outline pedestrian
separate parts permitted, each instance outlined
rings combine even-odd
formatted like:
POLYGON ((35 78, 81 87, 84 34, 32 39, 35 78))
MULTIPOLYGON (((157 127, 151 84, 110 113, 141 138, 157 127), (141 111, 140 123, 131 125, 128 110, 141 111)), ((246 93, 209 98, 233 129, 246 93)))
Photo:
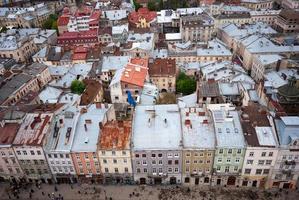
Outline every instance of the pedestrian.
POLYGON ((32 196, 32 193, 29 193, 29 197, 31 200, 32 196))
POLYGON ((42 190, 42 194, 44 197, 45 194, 42 190))
POLYGON ((55 185, 54 189, 56 193, 58 190, 58 189, 56 185, 55 185))
POLYGON ((49 199, 51 196, 49 192, 48 195, 49 199))
POLYGON ((34 191, 35 190, 31 189, 31 193, 34 193, 34 191))

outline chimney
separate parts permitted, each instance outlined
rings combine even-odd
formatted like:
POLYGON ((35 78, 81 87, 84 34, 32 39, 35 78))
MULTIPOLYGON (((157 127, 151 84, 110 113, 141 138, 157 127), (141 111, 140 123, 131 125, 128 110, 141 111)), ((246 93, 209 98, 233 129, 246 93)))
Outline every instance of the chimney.
POLYGON ((59 119, 59 123, 62 124, 63 124, 63 119, 59 119))
POLYGON ((87 124, 84 124, 85 131, 87 131, 87 124))
POLYGON ((108 103, 106 103, 104 104, 106 109, 108 109, 108 103))
POLYGON ((152 126, 151 125, 151 120, 152 119, 148 118, 148 127, 152 126))
POLYGON ((280 70, 281 64, 281 59, 279 59, 276 64, 276 71, 278 72, 280 70))
POLYGON ((102 122, 99 122, 99 127, 101 131, 103 128, 103 126, 102 122))

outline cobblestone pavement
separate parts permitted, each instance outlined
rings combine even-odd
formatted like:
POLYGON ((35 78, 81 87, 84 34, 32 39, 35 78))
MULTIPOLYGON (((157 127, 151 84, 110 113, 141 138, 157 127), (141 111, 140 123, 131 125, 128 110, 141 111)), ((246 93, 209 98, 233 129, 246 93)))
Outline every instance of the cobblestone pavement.
MULTIPOLYGON (((55 191, 55 186, 51 185, 43 184, 39 190, 35 185, 30 186, 26 189, 21 189, 18 195, 20 199, 40 200, 55 199, 59 199, 68 200, 129 200, 187 200, 191 199, 198 200, 250 200, 255 200, 259 199, 264 200, 291 200, 299 199, 299 194, 297 191, 277 190, 261 190, 234 188, 213 188, 196 186, 198 187, 168 186, 123 186, 117 185, 111 186, 79 184, 76 184, 72 186, 65 184, 56 185, 57 191, 55 191), (31 188, 34 191, 30 197, 31 188)), ((0 200, 13 199, 18 199, 14 197, 11 192, 8 192, 9 188, 8 184, 0 183, 0 200)))

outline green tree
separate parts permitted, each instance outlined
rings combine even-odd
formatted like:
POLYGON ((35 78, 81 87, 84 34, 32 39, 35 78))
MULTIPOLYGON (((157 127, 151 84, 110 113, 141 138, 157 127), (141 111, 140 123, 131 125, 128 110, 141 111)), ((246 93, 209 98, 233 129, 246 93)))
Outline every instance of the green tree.
POLYGON ((165 9, 164 8, 164 1, 163 0, 159 0, 159 10, 165 9))
POLYGON ((2 26, 4 27, 1 27, 0 32, 1 33, 6 32, 8 30, 6 26, 2 26))
POLYGON ((176 89, 177 93, 182 93, 184 95, 188 95, 194 93, 196 89, 196 81, 194 77, 190 77, 185 74, 186 73, 181 72, 180 73, 177 79, 176 85, 176 89))
POLYGON ((136 11, 139 11, 137 10, 143 6, 141 5, 137 2, 135 1, 137 0, 133 0, 134 6, 136 11))
POLYGON ((156 3, 156 1, 154 0, 150 0, 147 4, 147 8, 151 11, 153 11, 157 10, 156 3))
POLYGON ((76 79, 72 81, 71 86, 71 92, 77 94, 82 94, 85 89, 85 86, 83 82, 79 80, 76 79))

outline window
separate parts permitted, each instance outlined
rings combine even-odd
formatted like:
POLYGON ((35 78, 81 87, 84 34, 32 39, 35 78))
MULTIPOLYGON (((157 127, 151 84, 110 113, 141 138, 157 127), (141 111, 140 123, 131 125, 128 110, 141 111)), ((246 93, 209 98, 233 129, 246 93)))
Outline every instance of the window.
POLYGON ((114 168, 115 173, 116 173, 120 172, 118 170, 118 168, 114 168))
POLYGON ((199 162, 196 160, 193 161, 195 165, 196 164, 199 162))
POLYGON ((232 149, 228 149, 228 154, 231 154, 232 153, 232 149))
POLYGON ((205 155, 202 153, 200 153, 200 157, 203 157, 205 155))
POLYGON ((138 158, 139 158, 139 154, 135 154, 135 157, 138 158))
POLYGON ((225 172, 229 172, 229 166, 226 166, 225 168, 225 172))
POLYGON ((162 159, 161 161, 160 159, 158 162, 159 165, 162 165, 163 163, 162 159))
POLYGON ((155 158, 156 156, 156 154, 152 154, 152 158, 155 158))
POLYGON ((238 170, 238 166, 235 166, 234 169, 235 172, 239 171, 238 170))
POLYGON ((179 157, 179 154, 178 153, 174 153, 174 157, 179 157))
POLYGON ((175 160, 175 165, 178 165, 179 164, 179 160, 175 160))
POLYGON ((197 157, 198 157, 198 153, 194 153, 194 156, 197 157))
POLYGON ((107 164, 107 160, 105 159, 103 159, 103 163, 106 164, 107 164))
POLYGON ((263 174, 269 174, 269 169, 264 169, 263 174))
POLYGON ((253 160, 247 160, 247 164, 248 164, 252 165, 253 164, 253 160))
POLYGON ((240 162, 240 158, 236 158, 235 161, 235 163, 239 163, 240 162))
POLYGON ((168 165, 172 165, 172 160, 168 160, 168 165))
POLYGON ((266 152, 262 152, 261 155, 263 157, 267 156, 266 155, 266 152))
MULTIPOLYGON (((57 158, 57 154, 54 154, 54 158, 57 158)), ((77 155, 77 157, 78 157, 78 156, 77 155)))
POLYGON ((147 173, 147 168, 144 168, 143 172, 144 170, 144 173, 147 173))
POLYGON ((222 158, 218 158, 217 162, 220 163, 222 162, 222 158))
POLYGON ((257 169, 256 171, 256 175, 258 175, 262 174, 262 169, 257 169))
POLYGON ((251 169, 245 169, 245 173, 244 171, 245 174, 250 174, 251 173, 251 169))
POLYGON ((158 157, 162 157, 162 154, 158 154, 158 157))
POLYGON ((105 168, 105 173, 109 173, 109 169, 107 168, 105 168))
POLYGON ((24 153, 22 154, 27 155, 27 152, 25 151, 22 152, 24 153))
POLYGON ((177 172, 180 170, 178 168, 174 168, 174 172, 178 173, 177 172))
POLYGON ((142 157, 145 158, 146 158, 146 154, 142 154, 142 157))
POLYGON ((138 168, 136 169, 137 173, 141 173, 141 172, 140 168, 138 168))
POLYGON ((123 162, 126 163, 127 163, 127 159, 123 159, 123 162))
POLYGON ((169 158, 171 158, 173 156, 172 153, 168 153, 167 156, 169 158))
POLYGON ((162 168, 159 168, 158 171, 160 173, 164 172, 163 171, 162 168))
POLYGON ((190 160, 186 160, 186 162, 185 160, 186 164, 190 164, 190 160))
POLYGON ((239 154, 241 154, 241 149, 238 149, 237 152, 239 154))
POLYGON ((219 167, 218 165, 216 168, 217 171, 220 171, 221 169, 220 165, 219 167))
POLYGON ((254 156, 254 152, 250 152, 249 155, 249 157, 253 157, 254 156))
POLYGON ((117 159, 113 159, 113 163, 116 164, 117 164, 117 159))
POLYGON ((153 168, 152 171, 154 173, 158 172, 157 171, 156 168, 153 168))
POLYGON ((263 160, 258 160, 258 165, 264 165, 265 161, 263 160))
POLYGON ((63 154, 60 154, 60 158, 63 158, 64 157, 63 154))
POLYGON ((282 159, 286 159, 286 155, 284 155, 283 154, 282 159))
POLYGON ((266 160, 266 165, 271 165, 272 164, 272 160, 266 160))
POLYGON ((152 160, 152 165, 155 165, 156 164, 156 160, 152 160))
MULTIPOLYGON (((17 154, 20 155, 21 155, 21 152, 20 151, 16 151, 17 154)), ((49 153, 49 158, 51 158, 50 155, 49 153)))
POLYGON ((116 152, 114 151, 112 151, 112 155, 116 155, 116 152))
POLYGON ((209 157, 213 154, 210 153, 208 153, 207 156, 209 157))
POLYGON ((172 170, 172 168, 168 168, 168 173, 172 173, 173 168, 172 170))
POLYGON ((186 153, 186 157, 190 157, 192 155, 190 153, 186 153))
POLYGON ((269 152, 269 157, 272 157, 273 156, 273 152, 269 152))
POLYGON ((70 158, 69 154, 64 155, 67 157, 65 158, 70 158))
POLYGON ((229 163, 231 162, 231 158, 227 158, 226 162, 229 163))
POLYGON ((125 173, 128 173, 128 168, 126 166, 124 169, 125 173))
POLYGON ((142 163, 143 165, 147 165, 147 161, 145 160, 143 160, 142 163))
POLYGON ((105 155, 105 151, 101 151, 101 154, 104 155, 105 155))
POLYGON ((223 154, 223 149, 219 149, 219 154, 223 154))
POLYGON ((89 159, 89 157, 87 153, 85 153, 85 159, 89 159))

